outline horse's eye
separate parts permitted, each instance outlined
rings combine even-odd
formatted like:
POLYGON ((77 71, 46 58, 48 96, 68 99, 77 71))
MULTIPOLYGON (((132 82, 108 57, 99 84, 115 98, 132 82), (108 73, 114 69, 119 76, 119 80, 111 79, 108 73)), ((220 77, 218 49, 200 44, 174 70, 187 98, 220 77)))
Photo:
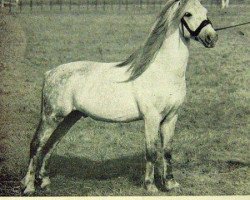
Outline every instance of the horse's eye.
POLYGON ((186 12, 184 16, 187 17, 191 17, 193 15, 191 13, 187 12, 186 12))

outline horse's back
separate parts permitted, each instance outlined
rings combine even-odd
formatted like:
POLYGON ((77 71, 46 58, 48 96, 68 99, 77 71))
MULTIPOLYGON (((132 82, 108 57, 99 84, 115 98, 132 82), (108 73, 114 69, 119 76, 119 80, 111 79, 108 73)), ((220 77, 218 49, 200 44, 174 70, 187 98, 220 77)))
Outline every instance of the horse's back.
POLYGON ((115 62, 109 63, 105 63, 90 61, 75 61, 77 62, 73 62, 60 65, 57 67, 46 72, 45 75, 45 80, 50 82, 52 83, 63 79, 65 80, 69 78, 74 75, 78 75, 86 78, 86 77, 94 75, 96 79, 98 75, 102 74, 102 78, 104 76, 112 81, 121 82, 127 79, 129 77, 123 72, 127 71, 125 70, 126 69, 114 67, 119 63, 115 62))
POLYGON ((74 73, 78 73, 80 71, 84 71, 91 70, 91 68, 87 66, 91 65, 91 62, 89 61, 76 61, 78 62, 73 62, 60 65, 55 68, 52 69, 46 72, 45 73, 45 81, 48 81, 52 83, 62 79, 66 79, 73 75, 74 73))

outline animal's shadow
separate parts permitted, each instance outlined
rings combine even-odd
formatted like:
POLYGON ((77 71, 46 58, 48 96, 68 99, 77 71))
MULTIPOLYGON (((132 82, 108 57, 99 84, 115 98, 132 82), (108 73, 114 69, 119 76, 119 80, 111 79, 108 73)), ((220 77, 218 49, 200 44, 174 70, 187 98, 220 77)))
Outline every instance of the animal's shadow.
POLYGON ((145 163, 143 153, 135 155, 114 159, 103 161, 94 161, 90 159, 82 157, 63 156, 55 155, 52 157, 50 167, 50 174, 53 178, 53 176, 62 175, 66 177, 87 180, 104 180, 121 177, 125 177, 135 185, 140 185, 143 183, 143 179, 145 170, 145 163))

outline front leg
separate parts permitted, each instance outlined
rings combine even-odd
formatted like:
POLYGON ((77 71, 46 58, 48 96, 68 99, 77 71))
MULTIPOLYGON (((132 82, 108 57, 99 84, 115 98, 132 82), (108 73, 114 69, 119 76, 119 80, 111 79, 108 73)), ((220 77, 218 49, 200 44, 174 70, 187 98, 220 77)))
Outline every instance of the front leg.
POLYGON ((171 144, 172 142, 172 138, 174 134, 175 125, 177 120, 177 115, 172 116, 174 117, 168 118, 167 118, 162 122, 161 127, 161 132, 163 148, 163 179, 164 187, 166 190, 170 190, 178 188, 179 190, 179 185, 174 179, 172 171, 172 165, 171 161, 172 157, 172 148, 171 144))
POLYGON ((146 146, 146 165, 145 182, 145 186, 148 191, 154 193, 158 191, 157 187, 156 187, 154 178, 155 170, 155 165, 157 161, 159 153, 161 153, 159 151, 161 147, 161 143, 159 131, 160 124, 161 118, 159 114, 157 113, 153 113, 149 114, 148 112, 147 116, 145 116, 144 120, 145 124, 145 128, 146 146))

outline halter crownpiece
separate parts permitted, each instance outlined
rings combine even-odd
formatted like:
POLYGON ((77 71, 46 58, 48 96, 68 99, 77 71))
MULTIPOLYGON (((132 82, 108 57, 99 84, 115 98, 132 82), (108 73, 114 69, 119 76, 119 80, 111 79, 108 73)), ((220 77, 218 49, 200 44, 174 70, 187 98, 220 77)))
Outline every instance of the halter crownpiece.
POLYGON ((212 25, 211 21, 209 19, 205 19, 207 20, 202 21, 198 28, 194 31, 190 29, 187 23, 184 19, 183 17, 181 20, 182 23, 189 32, 191 36, 196 37, 198 36, 202 29, 206 26, 210 24, 212 25))

